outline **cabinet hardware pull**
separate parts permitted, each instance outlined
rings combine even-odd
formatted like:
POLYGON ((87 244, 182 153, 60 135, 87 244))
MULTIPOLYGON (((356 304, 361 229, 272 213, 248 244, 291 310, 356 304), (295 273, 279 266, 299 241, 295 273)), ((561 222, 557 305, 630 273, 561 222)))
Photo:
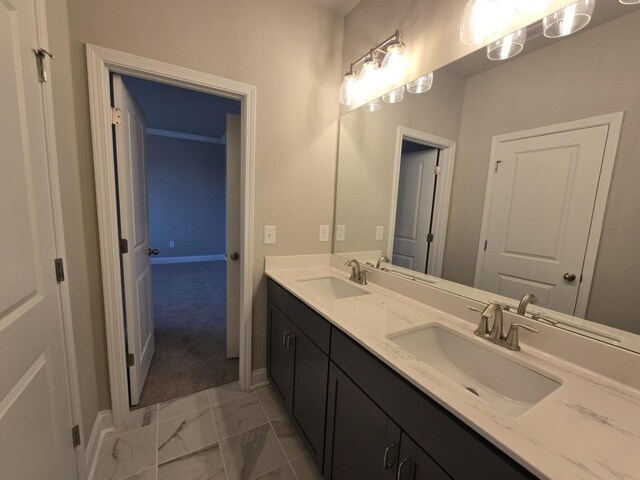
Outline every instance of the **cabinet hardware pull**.
POLYGON ((385 449, 383 461, 383 469, 385 470, 393 466, 393 462, 389 463, 388 461, 389 453, 395 446, 395 444, 393 443, 390 445, 385 449))
POLYGON ((398 467, 397 473, 396 480, 402 480, 403 472, 403 468, 405 464, 409 462, 409 460, 408 458, 404 458, 400 463, 398 467))
POLYGON ((291 332, 287 331, 285 331, 282 336, 282 343, 285 348, 288 348, 287 344, 287 340, 288 334, 289 336, 291 332))
POLYGON ((287 337, 286 342, 286 348, 289 350, 295 350, 295 342, 296 336, 293 334, 291 334, 287 337), (293 347, 291 341, 291 340, 293 340, 293 347))

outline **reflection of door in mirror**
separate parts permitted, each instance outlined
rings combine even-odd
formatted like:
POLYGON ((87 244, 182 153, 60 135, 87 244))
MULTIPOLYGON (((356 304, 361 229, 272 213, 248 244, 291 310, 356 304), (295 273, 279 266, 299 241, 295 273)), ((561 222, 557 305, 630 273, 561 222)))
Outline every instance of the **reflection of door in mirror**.
POLYGON ((429 248, 431 239, 434 201, 437 183, 436 168, 438 164, 439 151, 434 148, 413 143, 405 140, 403 144, 403 152, 401 156, 392 258, 392 264, 423 273, 429 273, 429 258, 432 254, 433 250, 429 248))
POLYGON ((599 126, 511 140, 494 142, 483 224, 484 237, 479 249, 476 287, 512 298, 518 298, 527 293, 535 293, 542 306, 571 315, 575 314, 578 295, 588 295, 588 291, 580 292, 583 268, 585 263, 587 248, 591 228, 600 229, 602 225, 592 225, 594 207, 609 127, 599 126))

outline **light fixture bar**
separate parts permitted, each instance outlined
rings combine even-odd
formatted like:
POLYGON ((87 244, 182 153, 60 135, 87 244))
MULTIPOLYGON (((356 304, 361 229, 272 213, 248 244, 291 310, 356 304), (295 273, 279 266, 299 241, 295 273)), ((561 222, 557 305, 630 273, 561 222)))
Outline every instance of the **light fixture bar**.
POLYGON ((350 64, 350 68, 348 74, 352 74, 354 67, 356 67, 360 64, 369 59, 373 59, 373 58, 378 52, 385 53, 385 48, 392 44, 398 43, 402 43, 400 32, 396 30, 396 32, 375 46, 366 53, 350 64))

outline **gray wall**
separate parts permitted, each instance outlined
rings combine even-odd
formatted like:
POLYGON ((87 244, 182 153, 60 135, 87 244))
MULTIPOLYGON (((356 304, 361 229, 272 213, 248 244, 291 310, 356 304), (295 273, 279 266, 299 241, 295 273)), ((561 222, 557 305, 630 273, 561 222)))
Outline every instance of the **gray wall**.
POLYGON ((640 12, 635 12, 502 65, 467 80, 454 177, 443 277, 467 285, 473 284, 490 154, 491 136, 622 111, 625 115, 587 313, 588 319, 640 334, 640 324, 637 320, 640 309, 640 296, 636 293, 640 282, 640 192, 637 184, 640 177, 640 86, 640 57, 637 47, 640 43, 640 12))
POLYGON ((161 250, 157 258, 224 254, 226 246, 226 226, 225 205, 226 169, 225 146, 209 143, 146 134, 146 148, 149 222, 149 247, 161 250), (169 248, 169 241, 175 241, 175 248, 169 248))

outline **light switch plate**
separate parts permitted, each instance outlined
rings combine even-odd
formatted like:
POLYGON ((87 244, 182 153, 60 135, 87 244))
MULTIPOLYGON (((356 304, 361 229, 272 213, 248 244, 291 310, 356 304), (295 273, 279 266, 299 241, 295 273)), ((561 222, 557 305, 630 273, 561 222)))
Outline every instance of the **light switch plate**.
POLYGON ((276 242, 276 226, 264 226, 264 244, 275 244, 276 242))
POLYGON ((322 242, 328 242, 329 240, 329 225, 320 225, 319 232, 319 241, 322 242))
POLYGON ((382 241, 384 236, 384 226, 377 226, 376 229, 376 233, 375 237, 376 241, 382 241))
POLYGON ((346 232, 346 226, 344 225, 336 225, 336 231, 335 233, 336 237, 336 241, 343 241, 345 240, 346 232))

